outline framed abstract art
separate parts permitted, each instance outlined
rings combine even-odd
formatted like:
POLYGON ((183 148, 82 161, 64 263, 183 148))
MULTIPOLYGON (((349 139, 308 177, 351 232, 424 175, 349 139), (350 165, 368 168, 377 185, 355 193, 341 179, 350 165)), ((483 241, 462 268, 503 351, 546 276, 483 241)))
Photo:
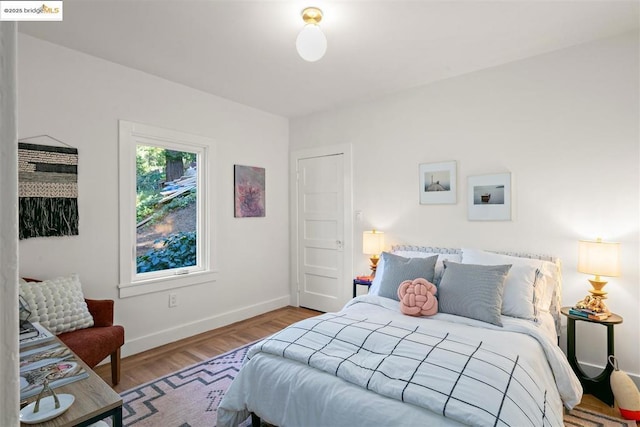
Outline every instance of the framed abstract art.
POLYGON ((253 217, 265 217, 266 186, 265 173, 265 168, 239 165, 234 165, 234 205, 235 209, 234 216, 238 218, 253 217))

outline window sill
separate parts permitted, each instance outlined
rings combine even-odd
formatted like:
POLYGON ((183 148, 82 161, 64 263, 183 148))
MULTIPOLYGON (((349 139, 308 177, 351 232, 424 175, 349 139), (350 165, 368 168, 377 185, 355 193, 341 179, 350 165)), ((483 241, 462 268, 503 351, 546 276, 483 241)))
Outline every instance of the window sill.
POLYGON ((217 271, 208 271, 206 272, 196 272, 185 275, 157 278, 131 283, 122 284, 118 285, 120 298, 126 298, 136 296, 173 289, 212 282, 216 281, 218 276, 217 271))

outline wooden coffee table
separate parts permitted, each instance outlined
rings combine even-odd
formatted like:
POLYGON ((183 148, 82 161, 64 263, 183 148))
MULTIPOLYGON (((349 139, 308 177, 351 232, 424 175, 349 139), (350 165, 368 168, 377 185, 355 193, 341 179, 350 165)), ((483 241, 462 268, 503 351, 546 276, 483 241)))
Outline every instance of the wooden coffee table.
MULTIPOLYGON (((89 374, 88 378, 76 381, 54 389, 57 394, 71 394, 75 396, 75 400, 68 410, 61 415, 47 422, 35 424, 36 427, 47 426, 58 427, 87 426, 107 417, 112 417, 113 427, 122 427, 122 399, 116 392, 79 358, 75 356, 78 363, 82 365, 89 374)), ((29 403, 35 400, 36 396, 26 399, 29 403)), ((21 427, 29 427, 30 425, 21 422, 21 427)), ((65 345, 56 337, 55 339, 63 346, 65 345)), ((41 345, 47 345, 53 342, 49 341, 41 345)), ((37 348, 36 345, 28 348, 37 348)))

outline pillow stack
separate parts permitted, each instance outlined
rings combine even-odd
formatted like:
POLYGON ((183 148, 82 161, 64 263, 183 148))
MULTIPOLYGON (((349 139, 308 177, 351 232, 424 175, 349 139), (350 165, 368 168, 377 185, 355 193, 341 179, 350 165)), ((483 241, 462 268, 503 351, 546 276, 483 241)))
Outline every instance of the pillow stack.
POLYGON ((399 251, 394 254, 383 252, 370 290, 371 294, 377 295, 398 300, 398 288, 403 281, 423 278, 437 285, 438 311, 467 317, 501 326, 501 315, 537 321, 540 312, 550 310, 554 289, 558 281, 558 269, 556 264, 548 261, 505 255, 480 250, 464 248, 461 253, 443 254, 415 251, 399 251))

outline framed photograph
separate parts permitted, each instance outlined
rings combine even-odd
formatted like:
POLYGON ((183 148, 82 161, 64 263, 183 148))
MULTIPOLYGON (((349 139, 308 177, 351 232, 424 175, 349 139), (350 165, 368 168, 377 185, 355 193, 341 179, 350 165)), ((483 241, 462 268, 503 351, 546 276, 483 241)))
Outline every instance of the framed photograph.
POLYGON ((468 220, 493 221, 498 221, 511 220, 511 173, 503 173, 490 175, 468 176, 468 220))
POLYGON ((234 216, 238 218, 251 217, 265 217, 265 168, 238 165, 234 165, 234 199, 235 211, 234 216))
POLYGON ((455 204, 457 200, 456 196, 457 192, 456 179, 456 161, 450 161, 446 162, 419 164, 420 204, 455 204))

